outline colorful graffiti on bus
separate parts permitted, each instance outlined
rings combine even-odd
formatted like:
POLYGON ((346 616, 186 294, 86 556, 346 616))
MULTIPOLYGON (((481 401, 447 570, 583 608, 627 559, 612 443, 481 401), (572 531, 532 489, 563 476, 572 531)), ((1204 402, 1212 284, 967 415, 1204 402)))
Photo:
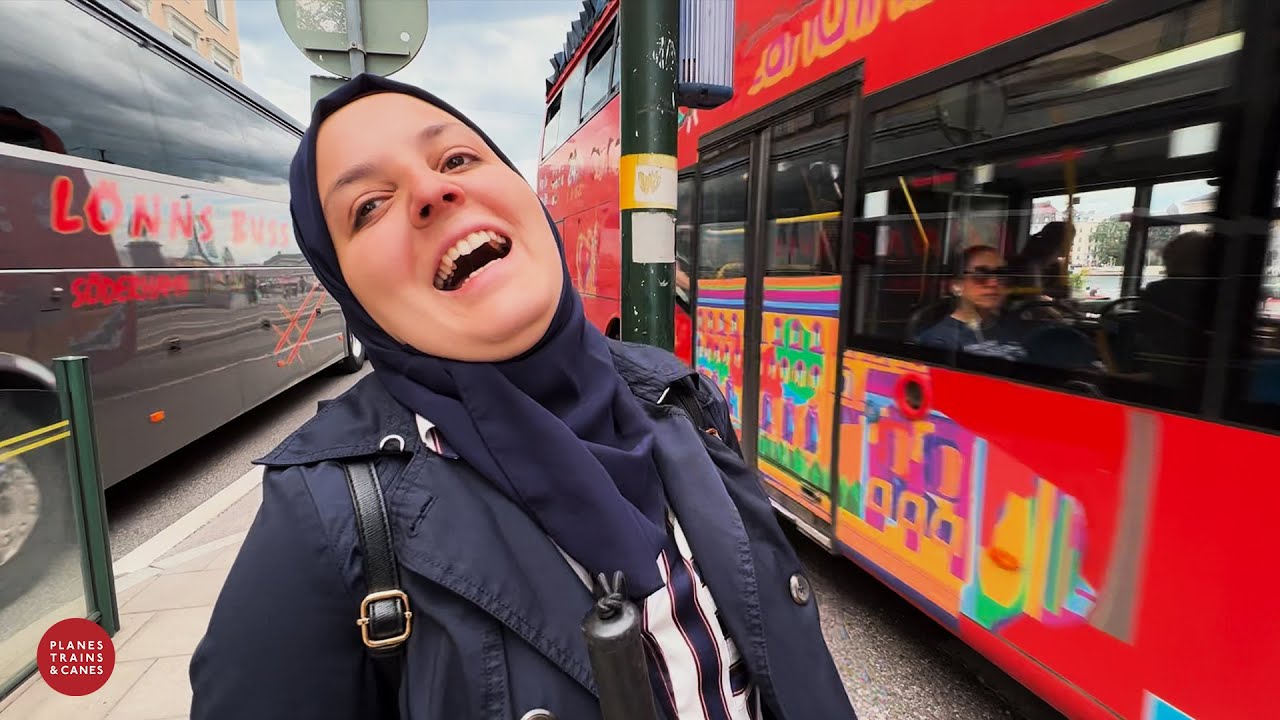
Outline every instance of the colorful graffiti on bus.
POLYGON ((760 418, 757 444, 761 470, 781 485, 794 498, 829 519, 831 511, 827 490, 830 485, 831 446, 834 400, 838 370, 838 322, 841 279, 837 276, 767 277, 764 281, 761 356, 760 418), (816 508, 797 483, 802 483, 820 495, 816 508))
POLYGON ((741 432, 741 391, 743 380, 743 348, 745 280, 740 278, 730 279, 703 279, 698 281, 696 368, 714 380, 728 401, 732 422, 736 431, 741 432))
POLYGON ((1080 571, 1088 529, 1081 503, 995 446, 926 404, 919 414, 903 408, 904 382, 912 378, 927 395, 929 370, 926 366, 850 351, 844 357, 845 389, 841 402, 840 490, 837 535, 842 544, 910 589, 940 620, 953 622, 962 615, 993 632, 1023 617, 1048 625, 1083 624, 1096 603, 1097 593, 1080 571))

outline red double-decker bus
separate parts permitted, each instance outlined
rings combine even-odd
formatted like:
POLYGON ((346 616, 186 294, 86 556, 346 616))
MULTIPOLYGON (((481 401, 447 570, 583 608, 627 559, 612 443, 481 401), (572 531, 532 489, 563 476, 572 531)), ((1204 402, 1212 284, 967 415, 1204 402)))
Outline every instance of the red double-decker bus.
MULTIPOLYGON (((1272 460, 1280 454, 1280 277, 1277 186, 1280 5, 1268 0, 815 0, 788 5, 765 0, 736 0, 734 98, 716 110, 682 114, 677 242, 683 306, 696 320, 679 341, 728 396, 748 461, 757 468, 777 510, 814 541, 869 571, 1070 717, 1148 720, 1254 718, 1272 715, 1271 676, 1280 665, 1280 598, 1270 578, 1275 531, 1267 518, 1280 501, 1272 460)), ((571 268, 594 323, 607 328, 619 313, 617 1, 588 1, 550 80, 539 187, 567 242, 571 268)))

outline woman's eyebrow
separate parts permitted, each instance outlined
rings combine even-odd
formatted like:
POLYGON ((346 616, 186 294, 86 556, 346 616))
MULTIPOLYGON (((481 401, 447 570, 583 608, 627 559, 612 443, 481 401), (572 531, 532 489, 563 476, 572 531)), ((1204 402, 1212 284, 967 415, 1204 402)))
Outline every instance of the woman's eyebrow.
POLYGON ((357 182, 373 174, 376 169, 373 163, 363 162, 350 167, 337 178, 326 193, 321 205, 327 205, 335 193, 343 187, 357 182))
MULTIPOLYGON (((357 182, 375 173, 377 168, 373 163, 363 162, 350 167, 337 178, 326 193, 321 205, 326 206, 335 193, 343 187, 357 182)), ((436 138, 448 130, 466 128, 461 122, 447 122, 428 125, 419 132, 418 137, 419 142, 424 144, 436 138)))

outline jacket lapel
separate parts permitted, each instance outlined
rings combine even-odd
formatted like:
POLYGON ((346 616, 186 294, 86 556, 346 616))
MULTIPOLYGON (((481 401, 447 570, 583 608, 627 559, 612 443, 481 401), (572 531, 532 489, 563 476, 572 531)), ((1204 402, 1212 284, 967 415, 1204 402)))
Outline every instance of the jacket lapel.
POLYGON ((655 443, 655 456, 669 502, 690 545, 697 569, 721 612, 720 616, 752 672, 753 679, 772 695, 756 573, 749 537, 737 508, 701 438, 683 412, 670 407, 646 404, 646 409, 656 420, 658 437, 655 443))
POLYGON ((593 603, 591 594, 548 537, 515 505, 461 461, 447 459, 428 452, 418 452, 402 476, 413 481, 398 483, 387 503, 396 520, 398 558, 405 567, 473 603, 514 632, 593 694, 597 693, 581 626, 593 603))

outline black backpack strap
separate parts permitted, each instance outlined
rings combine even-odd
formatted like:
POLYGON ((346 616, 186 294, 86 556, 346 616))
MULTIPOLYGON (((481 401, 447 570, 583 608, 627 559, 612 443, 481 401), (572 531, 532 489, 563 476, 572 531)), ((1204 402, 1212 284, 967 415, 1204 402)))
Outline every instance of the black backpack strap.
POLYGON ((361 603, 358 621, 363 642, 370 650, 379 673, 392 698, 397 697, 400 680, 401 651, 412 630, 408 597, 400 587, 398 566, 392 543, 391 530, 381 486, 372 460, 344 464, 355 515, 357 534, 362 553, 367 594, 361 603))
POLYGON ((657 403, 678 407, 685 411, 694 425, 699 431, 723 438, 721 431, 707 416, 698 399, 696 390, 697 376, 688 376, 681 379, 668 386, 657 403))

